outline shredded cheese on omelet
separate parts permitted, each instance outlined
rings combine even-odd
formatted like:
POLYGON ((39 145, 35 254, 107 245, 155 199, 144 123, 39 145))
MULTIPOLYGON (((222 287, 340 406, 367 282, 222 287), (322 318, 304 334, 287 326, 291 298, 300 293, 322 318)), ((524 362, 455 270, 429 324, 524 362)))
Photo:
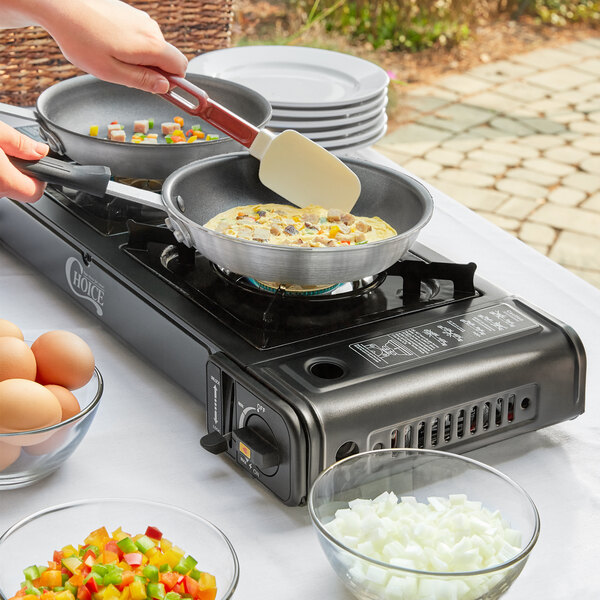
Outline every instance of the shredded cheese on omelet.
POLYGON ((259 204, 236 207, 220 213, 205 224, 208 229, 237 238, 268 244, 308 247, 331 247, 349 245, 358 245, 388 238, 396 235, 396 231, 379 217, 358 217, 337 209, 327 209, 314 205, 302 208, 280 204, 259 204))

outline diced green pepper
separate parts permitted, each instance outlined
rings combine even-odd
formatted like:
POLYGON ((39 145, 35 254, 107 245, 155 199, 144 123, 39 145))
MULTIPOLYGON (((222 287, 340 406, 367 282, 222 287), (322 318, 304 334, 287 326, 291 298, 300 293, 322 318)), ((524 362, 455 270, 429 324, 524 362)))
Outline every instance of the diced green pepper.
POLYGON ((172 592, 173 591, 169 592, 165 595, 165 600, 179 600, 181 597, 180 593, 172 592))
POLYGON ((193 558, 192 556, 188 555, 188 556, 179 560, 178 564, 174 567, 174 571, 175 571, 181 574, 186 574, 190 572, 196 565, 198 561, 193 558))
POLYGON ((96 574, 102 578, 108 571, 108 569, 106 565, 100 564, 96 564, 92 566, 91 571, 92 573, 96 574))
POLYGON ((140 552, 144 554, 149 550, 155 546, 155 542, 147 536, 143 535, 134 542, 140 552))
POLYGON ((95 545, 87 545, 80 549, 79 554, 80 557, 83 557, 90 549, 96 557, 99 555, 100 551, 99 547, 95 545))
POLYGON ((149 118, 148 121, 149 128, 152 129, 154 128, 154 120, 153 118, 149 118))
POLYGON ((167 136, 166 135, 165 140, 167 144, 171 144, 174 143, 171 136, 167 136))
POLYGON ((202 131, 202 129, 200 125, 192 125, 191 129, 195 131, 202 131))
POLYGON ((159 579, 159 570, 156 566, 152 565, 148 565, 143 568, 142 573, 148 580, 151 583, 158 583, 159 579))
POLYGON ((138 551, 138 547, 136 545, 130 537, 125 537, 116 544, 123 552, 125 554, 133 553, 138 551))
POLYGON ((35 564, 24 569, 23 572, 26 580, 29 581, 36 579, 39 577, 39 570, 37 566, 35 564))
POLYGON ((160 583, 149 583, 147 586, 147 591, 148 597, 152 599, 163 600, 165 596, 164 584, 160 583))
POLYGON ((103 578, 102 583, 105 587, 111 584, 117 586, 122 583, 122 570, 119 568, 110 570, 103 578))
POLYGON ((159 572, 163 573, 166 572, 170 571, 170 565, 167 563, 162 563, 159 568, 159 572))
POLYGON ((197 581, 199 580, 203 572, 198 569, 194 568, 189 574, 190 577, 197 581))
POLYGON ((67 581, 66 583, 65 581, 64 588, 65 590, 69 591, 76 597, 78 591, 78 587, 74 585, 67 581))

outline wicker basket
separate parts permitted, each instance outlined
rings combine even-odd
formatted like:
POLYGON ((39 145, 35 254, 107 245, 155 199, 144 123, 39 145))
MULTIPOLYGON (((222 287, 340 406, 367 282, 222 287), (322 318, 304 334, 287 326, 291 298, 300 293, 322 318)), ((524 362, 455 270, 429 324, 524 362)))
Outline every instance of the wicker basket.
MULTIPOLYGON (((0 102, 21 106, 33 106, 39 94, 51 84, 83 73, 65 59, 53 39, 39 26, 18 29, 0 30, 0 102)), ((229 46, 234 0, 191 0, 149 1, 133 0, 128 3, 150 14, 160 25, 165 38, 177 47, 189 58, 209 51, 229 46)))

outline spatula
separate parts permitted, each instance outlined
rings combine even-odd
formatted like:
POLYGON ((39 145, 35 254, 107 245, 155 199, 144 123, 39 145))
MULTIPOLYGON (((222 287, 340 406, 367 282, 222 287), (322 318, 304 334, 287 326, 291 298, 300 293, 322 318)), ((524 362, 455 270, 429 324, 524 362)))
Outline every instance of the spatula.
POLYGON ((259 179, 266 186, 293 204, 302 207, 315 204, 328 209, 337 208, 344 212, 350 212, 359 196, 361 189, 360 180, 342 161, 319 145, 294 130, 288 130, 275 134, 263 128, 259 129, 212 99, 203 90, 187 80, 161 71, 174 87, 166 94, 161 94, 165 99, 190 114, 198 116, 249 149, 250 154, 260 160, 259 179), (178 87, 198 101, 196 105, 173 90, 178 87))

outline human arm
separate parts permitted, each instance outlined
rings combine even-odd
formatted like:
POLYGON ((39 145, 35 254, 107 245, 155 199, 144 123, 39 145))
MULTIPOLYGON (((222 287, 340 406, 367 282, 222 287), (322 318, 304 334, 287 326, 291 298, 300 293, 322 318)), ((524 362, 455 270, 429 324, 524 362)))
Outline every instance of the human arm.
POLYGON ((187 68, 187 60, 181 52, 165 41, 158 24, 145 13, 119 0, 0 0, 0 27, 14 27, 34 24, 43 27, 56 41, 65 57, 74 65, 104 80, 156 93, 166 93, 169 88, 168 80, 148 67, 158 67, 167 72, 183 76, 187 68))

